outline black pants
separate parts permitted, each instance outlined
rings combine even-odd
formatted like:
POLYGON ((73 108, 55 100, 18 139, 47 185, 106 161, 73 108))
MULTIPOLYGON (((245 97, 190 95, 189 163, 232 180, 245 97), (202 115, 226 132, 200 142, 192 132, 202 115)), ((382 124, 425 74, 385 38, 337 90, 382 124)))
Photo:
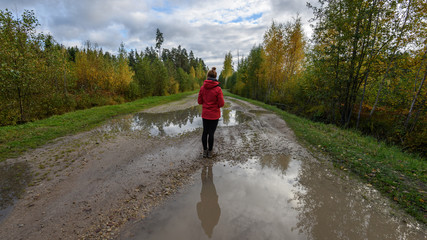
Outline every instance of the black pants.
POLYGON ((202 139, 203 149, 206 150, 208 149, 207 143, 209 142, 209 150, 212 151, 214 140, 214 134, 218 124, 218 118, 217 120, 213 120, 203 119, 203 132, 202 139), (209 139, 208 137, 209 135, 209 139))

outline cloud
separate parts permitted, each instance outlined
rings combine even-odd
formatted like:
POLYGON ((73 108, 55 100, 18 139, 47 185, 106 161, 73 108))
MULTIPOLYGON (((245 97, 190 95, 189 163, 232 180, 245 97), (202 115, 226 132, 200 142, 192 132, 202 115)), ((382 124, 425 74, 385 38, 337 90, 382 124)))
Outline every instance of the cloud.
MULTIPOLYGON (((57 41, 67 46, 81 45, 87 40, 96 43, 106 51, 116 52, 122 41, 128 49, 144 50, 148 46, 154 46, 156 29, 159 28, 164 34, 163 48, 171 48, 180 45, 189 51, 193 50, 195 56, 203 58, 206 64, 221 69, 225 53, 231 51, 236 62, 237 58, 237 50, 242 55, 247 55, 253 46, 262 43, 263 34, 270 25, 272 20, 283 22, 291 20, 299 12, 304 24, 308 26, 307 22, 311 15, 310 10, 305 7, 305 1, 293 0, 238 0, 234 1, 226 0, 207 1, 189 0, 185 1, 179 0, 90 0, 0 0, 0 9, 8 8, 14 12, 21 13, 25 9, 34 10, 39 21, 43 32, 52 34, 57 41)), ((306 32, 311 31, 306 26, 306 32)))
POLYGON ((289 14, 293 14, 297 12, 304 12, 307 10, 306 7, 306 1, 296 0, 289 0, 285 1, 281 0, 270 0, 272 8, 272 12, 276 14, 285 14, 283 13, 289 14))

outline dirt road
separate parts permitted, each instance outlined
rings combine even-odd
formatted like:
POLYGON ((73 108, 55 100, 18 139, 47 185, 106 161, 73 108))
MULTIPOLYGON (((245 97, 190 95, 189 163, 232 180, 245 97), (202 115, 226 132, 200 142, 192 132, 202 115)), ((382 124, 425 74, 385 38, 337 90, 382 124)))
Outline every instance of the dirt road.
MULTIPOLYGON (((82 239, 129 238, 137 236, 137 227, 152 215, 153 210, 160 211, 158 206, 184 194, 182 190, 194 185, 195 174, 207 163, 201 156, 201 126, 200 109, 194 95, 183 100, 147 110, 141 113, 112 120, 103 126, 88 132, 62 138, 44 147, 30 152, 19 158, 6 161, 1 168, 16 172, 23 179, 11 185, 11 189, 17 189, 29 182, 24 193, 14 206, 2 211, 0 218, 0 239, 82 239), (31 180, 28 173, 33 173, 31 180)), ((426 239, 425 229, 399 210, 393 210, 393 205, 379 195, 376 191, 352 178, 347 173, 335 169, 320 155, 315 157, 299 144, 285 122, 275 115, 248 103, 228 98, 216 135, 214 157, 209 164, 224 164, 223 172, 236 166, 251 167, 261 174, 257 178, 261 179, 265 174, 262 169, 281 165, 280 178, 298 187, 302 191, 291 191, 289 198, 282 201, 296 202, 292 208, 295 214, 286 217, 301 219, 290 229, 302 239, 334 239, 374 239, 379 236, 383 239, 426 239), (294 170, 294 175, 287 173, 287 168, 294 170)), ((282 238, 281 234, 271 235, 253 235, 259 237, 282 238)), ((218 240, 248 235, 224 235, 218 240)), ((263 186, 273 186, 266 179, 263 186)), ((280 231, 282 226, 278 223, 276 230, 280 231)), ((217 166, 213 171, 221 171, 217 166)), ((259 213, 259 218, 263 218, 263 214, 259 213)))

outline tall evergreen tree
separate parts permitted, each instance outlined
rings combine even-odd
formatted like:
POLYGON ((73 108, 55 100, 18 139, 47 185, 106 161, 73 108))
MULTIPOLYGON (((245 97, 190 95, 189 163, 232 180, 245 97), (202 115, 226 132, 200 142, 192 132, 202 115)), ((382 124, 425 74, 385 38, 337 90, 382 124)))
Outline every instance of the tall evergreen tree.
POLYGON ((161 56, 161 47, 163 43, 164 39, 163 37, 163 33, 157 28, 156 33, 156 49, 158 49, 158 55, 160 59, 161 56))

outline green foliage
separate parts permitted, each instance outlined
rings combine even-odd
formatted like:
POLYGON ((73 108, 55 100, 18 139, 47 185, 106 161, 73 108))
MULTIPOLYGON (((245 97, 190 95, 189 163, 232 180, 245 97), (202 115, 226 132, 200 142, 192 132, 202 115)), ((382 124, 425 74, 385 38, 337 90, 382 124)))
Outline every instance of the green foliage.
MULTIPOLYGON (((101 124, 107 120, 122 114, 127 114, 137 112, 143 109, 178 100, 196 92, 187 92, 168 96, 143 98, 136 101, 118 105, 113 105, 96 107, 89 109, 81 110, 55 116, 41 120, 15 126, 6 126, 0 127, 0 162, 8 158, 15 157, 19 155, 26 150, 40 146, 59 137, 91 129, 101 124)), ((81 101, 87 104, 92 104, 93 100, 90 99, 81 101)), ((86 98, 90 98, 94 96, 86 94, 86 98)))
POLYGON ((12 124, 30 120, 35 117, 30 112, 33 107, 37 107, 38 102, 34 100, 41 96, 42 91, 43 93, 50 86, 40 81, 41 71, 41 64, 38 60, 43 38, 43 35, 36 35, 36 27, 38 23, 33 11, 25 11, 20 18, 14 19, 11 12, 6 9, 6 11, 0 10, 0 41, 1 45, 0 52, 0 71, 1 111, 0 115, 6 116, 0 120, 0 124, 12 124))
POLYGON ((161 60, 157 58, 154 49, 147 48, 145 53, 135 54, 135 50, 130 52, 133 53, 129 55, 129 61, 132 61, 132 65, 135 72, 134 78, 133 90, 133 95, 140 96, 159 96, 194 90, 199 88, 205 78, 206 72, 203 60, 194 57, 193 53, 191 51, 189 57, 186 50, 180 46, 177 48, 172 48, 172 52, 168 49, 163 49, 162 58, 161 60), (138 86, 138 90, 134 88, 136 86, 138 86))
POLYGON ((267 91, 265 96, 264 101, 268 102, 277 101, 278 96, 279 92, 279 87, 283 84, 284 76, 284 71, 285 51, 286 47, 285 42, 285 33, 283 24, 277 24, 273 21, 270 27, 264 35, 264 49, 262 57, 264 59, 262 67, 264 74, 264 81, 261 82, 261 84, 267 91))
MULTIPOLYGON (((179 46, 176 48, 172 48, 171 50, 167 49, 163 49, 162 54, 162 59, 164 63, 172 63, 175 67, 176 70, 182 68, 186 73, 190 73, 191 66, 195 69, 196 73, 196 77, 201 80, 201 79, 205 80, 206 74, 206 66, 203 61, 203 60, 199 58, 195 58, 192 51, 188 54, 186 49, 179 46)), ((147 50, 146 53, 147 55, 147 50)))
POLYGON ((168 78, 167 72, 165 67, 161 61, 156 59, 152 64, 152 68, 151 68, 153 80, 154 80, 154 84, 153 95, 156 96, 161 96, 166 95, 167 92, 168 78))
POLYGON ((162 66, 157 58, 155 58, 151 61, 149 57, 144 57, 141 62, 138 59, 135 68, 135 79, 138 83, 140 87, 140 92, 142 97, 143 96, 162 95, 162 93, 157 90, 156 83, 163 84, 165 76, 159 76, 155 71, 163 71, 162 66))
POLYGON ((407 151, 418 152, 426 156, 427 115, 426 110, 427 88, 425 82, 427 71, 427 45, 425 40, 427 36, 426 5, 425 1, 413 0, 368 1, 364 0, 351 1, 347 0, 333 1, 321 1, 317 7, 310 6, 314 13, 315 26, 310 48, 305 47, 306 41, 301 28, 301 20, 297 17, 294 22, 274 23, 265 32, 263 45, 252 49, 247 58, 242 60, 236 73, 235 80, 227 82, 227 89, 243 96, 275 104, 281 108, 317 121, 332 123, 345 128, 356 128, 379 139, 402 145, 407 151))
POLYGON ((224 79, 225 83, 227 83, 228 78, 232 75, 234 70, 233 67, 233 63, 232 56, 231 52, 228 52, 225 56, 223 65, 223 69, 221 73, 222 78, 224 79))
POLYGON ((127 56, 123 45, 119 48, 119 57, 110 57, 109 53, 104 54, 102 50, 98 50, 91 46, 90 42, 87 42, 86 48, 82 51, 80 51, 76 54, 75 65, 74 69, 76 74, 76 88, 81 89, 92 94, 96 94, 101 91, 108 92, 115 94, 125 94, 127 91, 133 75, 133 72, 129 66, 127 56))
MULTIPOLYGON (((164 62, 159 58, 159 54, 151 47, 146 49, 145 53, 139 53, 133 50, 128 54, 123 43, 119 47, 117 56, 98 48, 96 44, 87 41, 83 49, 72 47, 66 48, 56 42, 52 36, 35 33, 38 22, 33 11, 25 11, 20 18, 14 18, 12 13, 8 9, 0 11, 0 126, 19 124, 40 119, 78 109, 83 109, 103 105, 116 104, 146 96, 159 96, 173 94, 183 91, 188 91, 199 88, 205 77, 206 68, 202 59, 196 58, 191 51, 189 57, 186 50, 180 46, 171 50, 164 49, 164 62)), ((163 34, 158 30, 156 36, 156 48, 160 53, 160 48, 163 41, 163 34)))
MULTIPOLYGON (((419 42, 419 38, 425 37, 426 23, 421 23, 415 16, 426 15, 423 1, 360 1, 323 1, 319 8, 313 7, 317 23, 313 40, 315 44, 308 56, 308 60, 302 84, 303 92, 309 103, 323 109, 320 120, 337 124, 346 127, 355 126, 366 132, 388 141, 410 146, 412 137, 425 135, 425 126, 427 118, 425 104, 419 97, 427 97, 426 90, 421 81, 423 75, 426 71, 424 59, 427 46, 423 43, 419 42), (418 118, 412 119, 411 124, 404 123, 405 119, 410 119, 409 111, 416 110, 418 118), (413 99, 415 108, 410 107, 413 99), (424 33, 420 33, 419 29, 424 29, 424 33), (420 91, 414 91, 418 86, 420 91)), ((415 150, 426 155, 426 150, 421 147, 415 150)), ((313 117, 309 111, 306 116, 313 117)))
POLYGON ((178 68, 177 72, 176 79, 179 84, 179 88, 181 92, 183 92, 193 90, 193 85, 191 81, 190 77, 182 68, 178 68))
POLYGON ((257 46, 253 47, 248 57, 242 60, 238 66, 237 75, 233 81, 227 83, 227 88, 233 92, 241 94, 244 96, 268 102, 273 102, 282 104, 294 102, 294 91, 301 76, 303 71, 305 39, 302 30, 300 18, 296 18, 294 22, 290 22, 283 24, 273 22, 269 29, 265 32, 263 46, 257 46))

